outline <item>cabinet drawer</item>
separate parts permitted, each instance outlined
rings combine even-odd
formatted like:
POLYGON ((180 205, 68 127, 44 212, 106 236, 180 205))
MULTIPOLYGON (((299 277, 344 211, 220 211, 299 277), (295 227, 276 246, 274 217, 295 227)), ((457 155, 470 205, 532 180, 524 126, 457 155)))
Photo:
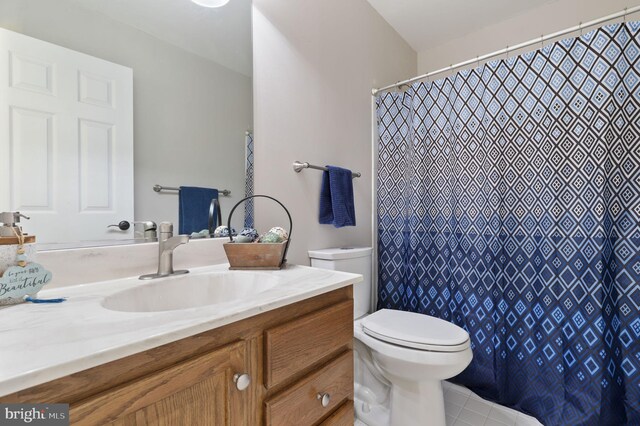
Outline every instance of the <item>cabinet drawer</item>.
POLYGON ((353 391, 353 355, 352 350, 344 353, 323 368, 307 376, 292 386, 269 400, 265 404, 266 425, 281 426, 291 425, 296 426, 313 424, 317 422, 347 399, 352 399, 353 391), (323 407, 318 395, 327 393, 330 397, 328 405, 323 407))
POLYGON ((265 385, 269 388, 281 383, 293 375, 317 362, 351 343, 353 338, 353 300, 348 300, 332 307, 315 312, 298 319, 265 331, 265 385))
POLYGON ((353 426, 355 420, 353 400, 347 400, 341 407, 328 418, 322 422, 320 426, 353 426))

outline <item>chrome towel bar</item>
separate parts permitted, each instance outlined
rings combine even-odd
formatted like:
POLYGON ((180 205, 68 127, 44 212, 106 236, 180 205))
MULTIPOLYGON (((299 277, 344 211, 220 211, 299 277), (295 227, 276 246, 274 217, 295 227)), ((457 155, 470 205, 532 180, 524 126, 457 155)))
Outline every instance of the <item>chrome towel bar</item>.
MULTIPOLYGON (((157 184, 152 187, 154 191, 159 193, 163 191, 180 191, 180 188, 163 186, 157 184)), ((219 193, 225 196, 229 196, 231 195, 231 191, 226 189, 224 190, 219 190, 219 193)))
MULTIPOLYGON (((307 168, 325 171, 329 170, 325 167, 320 166, 312 165, 307 162, 294 161, 293 163, 293 167, 294 171, 298 173, 302 171, 303 169, 307 168)), ((352 172, 352 177, 354 178, 359 177, 357 178, 361 177, 361 172, 352 172)))

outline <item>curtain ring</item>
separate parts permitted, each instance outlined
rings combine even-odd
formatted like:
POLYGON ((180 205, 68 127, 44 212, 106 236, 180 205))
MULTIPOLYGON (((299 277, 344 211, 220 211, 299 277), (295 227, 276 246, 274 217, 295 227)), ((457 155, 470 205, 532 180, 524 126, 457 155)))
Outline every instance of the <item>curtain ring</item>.
POLYGON ((477 68, 481 67, 480 66, 479 55, 477 55, 477 68))
POLYGON ((579 22, 579 27, 580 35, 582 38, 583 34, 582 22, 579 22))
POLYGON ((628 7, 626 7, 624 8, 623 23, 627 24, 626 23, 626 20, 628 11, 628 7))
POLYGON ((540 49, 543 50, 544 48, 544 36, 545 35, 541 34, 541 45, 540 49))
POLYGON ((509 45, 507 45, 506 48, 506 58, 508 61, 509 57, 509 45))

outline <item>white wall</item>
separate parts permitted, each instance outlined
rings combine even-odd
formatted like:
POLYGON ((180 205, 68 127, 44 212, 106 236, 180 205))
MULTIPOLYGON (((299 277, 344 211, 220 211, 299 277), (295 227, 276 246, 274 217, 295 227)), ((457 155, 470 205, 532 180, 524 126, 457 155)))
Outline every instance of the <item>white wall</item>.
POLYGON ((135 215, 137 220, 172 221, 178 223, 178 197, 174 194, 158 194, 152 191, 153 185, 178 186, 183 185, 210 186, 232 190, 233 198, 221 197, 224 219, 235 202, 244 196, 244 146, 245 130, 252 128, 252 87, 251 78, 155 38, 143 32, 94 12, 88 12, 64 0, 1 0, 0 5, 0 26, 18 32, 132 68, 134 75, 134 123, 135 215))
MULTIPOLYGON (((581 22, 587 22, 622 10, 626 7, 632 7, 640 4, 640 0, 559 0, 548 3, 502 22, 462 36, 418 53, 418 74, 422 74, 473 58, 477 56, 489 53, 548 34, 578 25, 581 22)), ((637 14, 629 19, 639 18, 637 14)))
MULTIPOLYGON (((416 75, 416 54, 365 0, 254 0, 253 9, 254 63, 254 120, 256 143, 256 192, 275 196, 288 207, 293 217, 294 228, 289 256, 290 263, 308 264, 307 249, 352 245, 371 246, 372 154, 372 122, 371 89, 416 75), (362 173, 363 177, 354 180, 357 227, 338 228, 318 224, 318 213, 321 172, 308 169, 297 175, 290 166, 295 159, 320 165, 331 164, 345 167, 362 173)), ((273 207, 266 201, 256 201, 257 228, 264 232, 272 226, 286 224, 286 216, 277 206, 273 207)))

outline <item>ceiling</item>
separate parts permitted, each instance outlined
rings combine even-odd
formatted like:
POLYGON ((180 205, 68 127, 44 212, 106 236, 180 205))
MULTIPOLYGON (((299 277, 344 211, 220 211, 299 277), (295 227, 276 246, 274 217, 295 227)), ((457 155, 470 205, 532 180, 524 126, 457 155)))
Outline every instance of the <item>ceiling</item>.
POLYGON ((407 42, 417 52, 421 52, 433 47, 474 32, 483 28, 508 19, 526 11, 558 0, 367 0, 377 11, 407 42))
POLYGON ((140 30, 156 38, 220 64, 248 76, 252 75, 251 8, 251 0, 232 0, 225 6, 218 8, 207 8, 199 6, 188 0, 69 0, 80 7, 101 13, 115 20, 140 30))

